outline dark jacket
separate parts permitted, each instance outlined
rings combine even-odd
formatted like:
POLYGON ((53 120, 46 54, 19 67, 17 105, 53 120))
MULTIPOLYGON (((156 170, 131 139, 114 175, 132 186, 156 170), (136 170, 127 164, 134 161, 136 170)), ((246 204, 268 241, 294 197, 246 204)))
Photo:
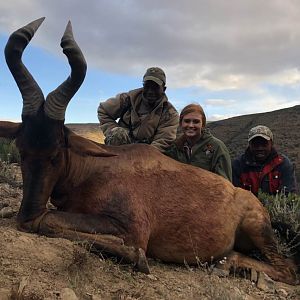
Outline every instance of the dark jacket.
POLYGON ((294 166, 286 156, 282 154, 278 154, 276 150, 273 148, 271 153, 268 158, 264 163, 259 163, 254 161, 249 149, 248 147, 243 155, 233 161, 232 165, 233 171, 233 183, 235 186, 250 190, 257 196, 259 188, 262 192, 270 194, 275 194, 282 191, 286 194, 290 192, 297 193, 296 180, 294 166))
POLYGON ((229 153, 227 148, 223 142, 213 136, 209 131, 209 129, 205 129, 199 141, 192 147, 190 147, 184 136, 179 137, 166 151, 165 154, 181 162, 205 169, 212 172, 222 176, 230 181, 232 180, 232 176, 231 161, 229 153))

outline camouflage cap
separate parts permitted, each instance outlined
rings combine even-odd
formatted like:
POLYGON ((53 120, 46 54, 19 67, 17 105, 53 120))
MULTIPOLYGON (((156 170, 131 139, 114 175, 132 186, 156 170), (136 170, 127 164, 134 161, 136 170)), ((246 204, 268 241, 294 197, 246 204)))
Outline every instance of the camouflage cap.
POLYGON ((143 82, 150 80, 153 81, 159 85, 162 86, 166 84, 166 76, 164 72, 161 68, 157 67, 150 67, 152 68, 148 68, 143 78, 143 82))
POLYGON ((273 140, 273 134, 271 130, 267 127, 262 125, 257 125, 259 126, 256 126, 251 129, 250 130, 248 136, 248 142, 249 142, 256 137, 261 137, 267 140, 273 140))

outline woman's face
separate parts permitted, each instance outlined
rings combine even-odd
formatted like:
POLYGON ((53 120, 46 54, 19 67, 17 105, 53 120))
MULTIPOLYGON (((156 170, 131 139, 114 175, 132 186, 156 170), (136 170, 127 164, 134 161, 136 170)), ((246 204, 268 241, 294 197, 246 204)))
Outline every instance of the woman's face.
POLYGON ((187 114, 182 118, 181 125, 180 123, 182 131, 187 138, 189 138, 193 139, 201 136, 201 131, 203 124, 202 120, 202 116, 200 113, 194 112, 192 112, 187 114))

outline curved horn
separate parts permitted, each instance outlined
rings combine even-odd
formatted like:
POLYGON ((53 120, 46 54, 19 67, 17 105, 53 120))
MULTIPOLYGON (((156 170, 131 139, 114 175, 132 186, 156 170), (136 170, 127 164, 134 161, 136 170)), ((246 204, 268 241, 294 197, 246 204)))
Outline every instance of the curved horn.
POLYGON ((53 91, 47 96, 46 101, 44 108, 45 113, 51 118, 57 120, 64 120, 65 116, 65 112, 68 104, 71 99, 75 94, 81 85, 85 77, 87 66, 85 59, 79 47, 75 41, 73 35, 72 29, 71 22, 69 21, 61 41, 61 46, 63 49, 63 53, 67 56, 71 69, 71 74, 58 88, 53 91))
POLYGON ((22 96, 23 100, 23 106, 22 115, 32 115, 36 113, 41 105, 44 101, 44 97, 42 91, 32 76, 24 65, 22 61, 22 55, 24 50, 45 18, 44 17, 34 21, 19 29, 12 33, 9 38, 5 48, 5 56, 7 64, 17 84, 22 96))

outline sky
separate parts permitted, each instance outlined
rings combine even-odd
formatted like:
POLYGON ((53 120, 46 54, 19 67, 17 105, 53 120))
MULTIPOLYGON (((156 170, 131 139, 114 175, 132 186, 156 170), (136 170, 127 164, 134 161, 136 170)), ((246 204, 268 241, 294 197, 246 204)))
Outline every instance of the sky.
POLYGON ((99 103, 121 92, 125 92, 142 86, 142 77, 148 67, 158 66, 164 69, 167 77, 167 88, 166 93, 170 102, 180 111, 186 104, 197 103, 203 106, 208 120, 212 121, 242 115, 276 110, 300 104, 300 0, 154 0, 150 1, 138 0, 12 0, 0 2, 0 120, 19 121, 22 109, 22 97, 6 65, 3 51, 9 35, 15 30, 40 17, 47 17, 23 53, 23 61, 46 95, 57 87, 68 77, 70 70, 67 60, 60 47, 60 40, 68 21, 72 22, 74 36, 86 59, 88 66, 87 76, 83 84, 68 106, 66 114, 66 123, 98 123, 97 110, 99 103))

